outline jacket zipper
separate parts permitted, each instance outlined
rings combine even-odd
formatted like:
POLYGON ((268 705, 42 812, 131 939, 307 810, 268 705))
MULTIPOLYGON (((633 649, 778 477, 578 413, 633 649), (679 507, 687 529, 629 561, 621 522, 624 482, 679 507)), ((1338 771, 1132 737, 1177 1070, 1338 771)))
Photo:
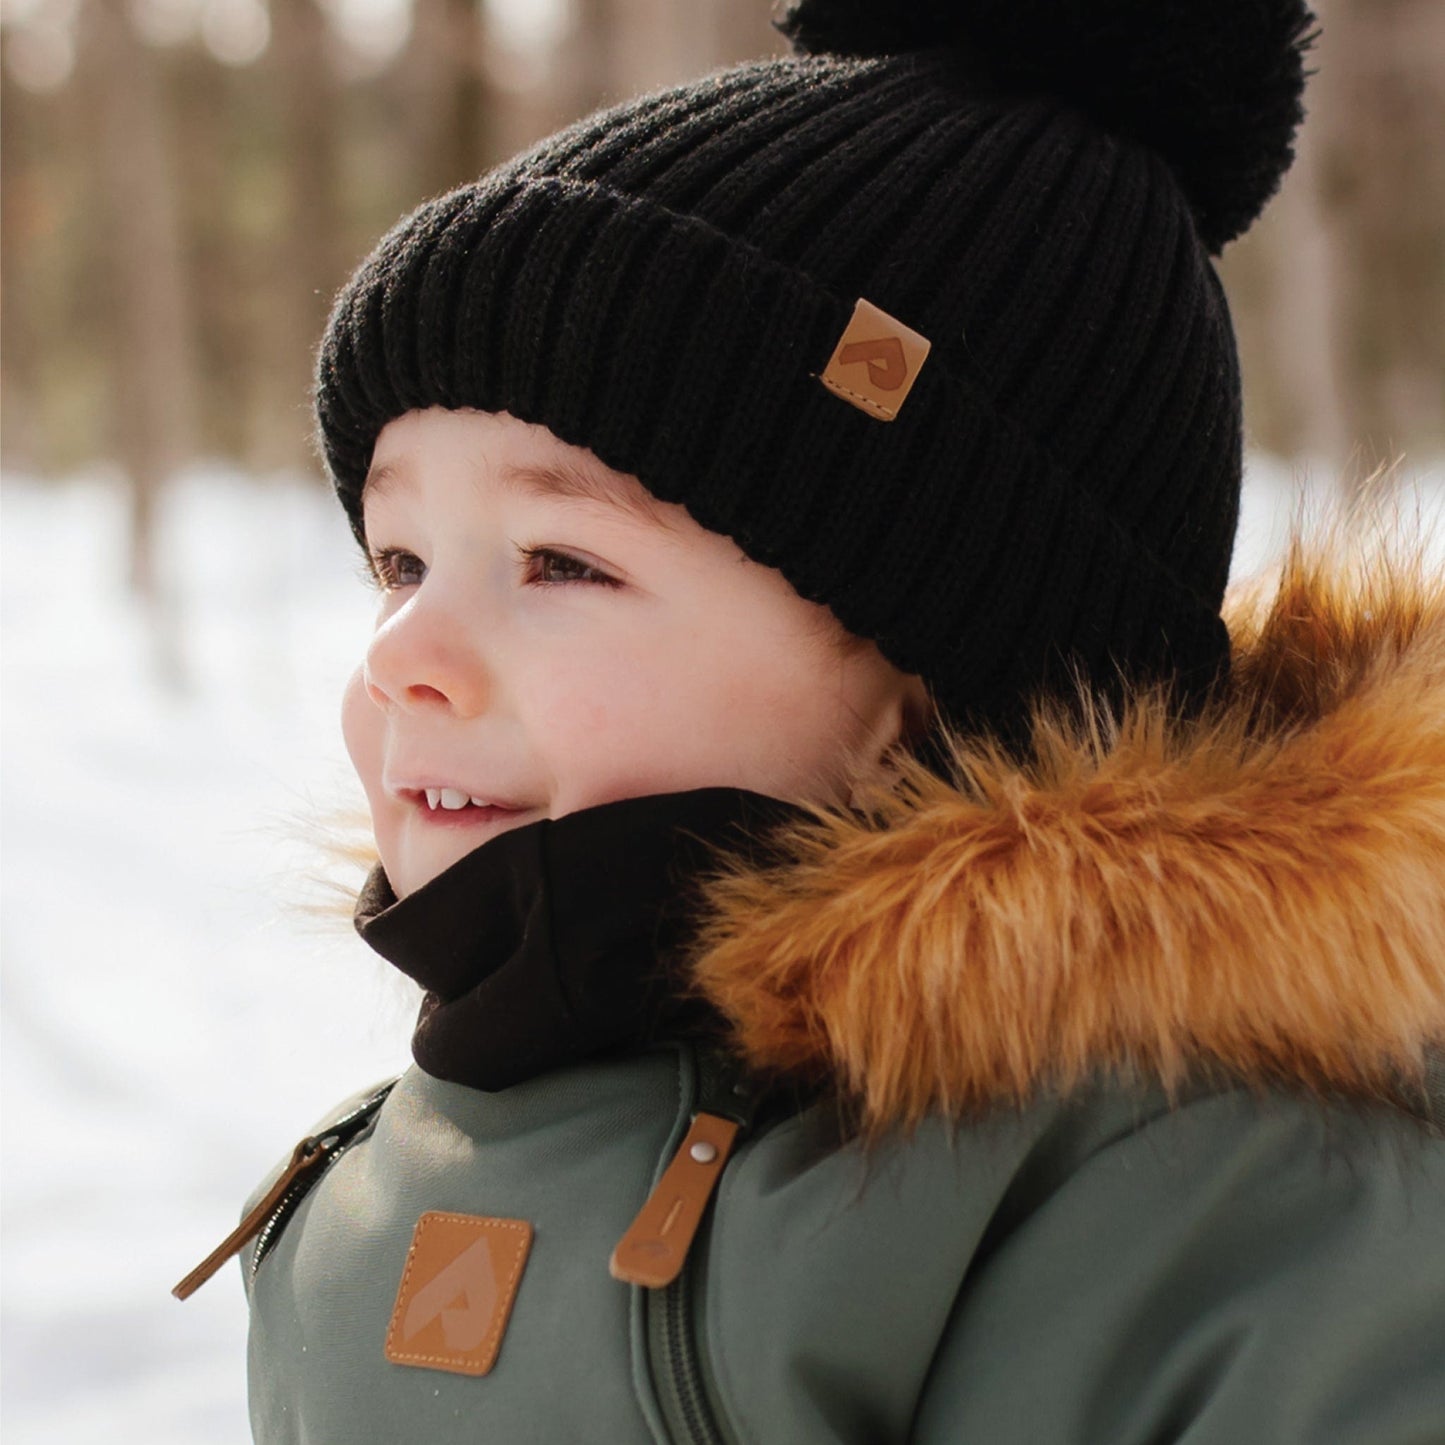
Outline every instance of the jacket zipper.
POLYGON ((328 1127, 318 1138, 321 1156, 313 1167, 295 1179, 280 1196, 258 1230, 249 1268, 250 1279, 254 1280, 262 1260, 276 1241, 290 1214, 325 1172, 353 1145, 357 1143, 396 1082, 393 1079, 328 1127))
MULTIPOLYGON (((700 1345, 694 1323, 701 1276, 703 1249, 691 1247, 682 1269, 670 1284, 648 1291, 648 1336, 653 1368, 664 1375, 664 1388, 659 1391, 664 1417, 672 1430, 680 1428, 679 1445, 727 1445, 709 1400, 700 1345)), ((736 1124, 741 1138, 756 1112, 757 1096, 735 1063, 716 1053, 694 1051, 695 1087, 693 1118, 701 1114, 715 1115, 736 1124)))
POLYGON ((240 1252, 253 1237, 260 1237, 249 1268, 253 1280, 263 1254, 274 1242, 289 1213, 332 1163, 352 1144, 356 1142, 394 1085, 392 1080, 318 1134, 304 1138, 295 1147, 289 1161, 264 1197, 245 1215, 234 1231, 171 1291, 178 1299, 185 1299, 209 1279, 234 1255, 240 1252))
POLYGON ((682 1272, 673 1283, 656 1292, 655 1307, 658 1311, 662 1350, 668 1362, 686 1445, 726 1445, 711 1411, 704 1383, 698 1344, 693 1327, 693 1290, 696 1260, 691 1256, 682 1272))

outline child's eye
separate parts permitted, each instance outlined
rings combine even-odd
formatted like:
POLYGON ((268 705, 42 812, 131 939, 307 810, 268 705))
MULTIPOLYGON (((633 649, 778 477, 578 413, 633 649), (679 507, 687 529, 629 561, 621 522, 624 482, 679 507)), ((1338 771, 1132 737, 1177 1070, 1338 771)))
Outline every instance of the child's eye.
POLYGON ((539 563, 537 580, 542 586, 564 585, 570 582, 578 582, 611 587, 618 587, 622 585, 619 581, 567 554, 548 547, 519 547, 519 554, 525 562, 535 561, 539 563), (545 576, 549 571, 555 575, 545 576))
POLYGON ((424 578, 426 567, 415 555, 402 549, 392 548, 382 548, 370 553, 371 575, 382 591, 389 592, 407 586, 418 585, 424 578))

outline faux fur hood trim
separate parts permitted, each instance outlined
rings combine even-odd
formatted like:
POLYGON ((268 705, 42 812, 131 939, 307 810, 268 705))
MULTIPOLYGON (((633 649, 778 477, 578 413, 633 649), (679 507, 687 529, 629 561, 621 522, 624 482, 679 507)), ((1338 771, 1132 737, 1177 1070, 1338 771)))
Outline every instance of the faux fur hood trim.
POLYGON ((1416 559, 1350 563, 1338 545, 1295 543, 1271 597, 1258 588, 1233 594, 1225 611, 1235 647, 1231 696, 1209 718, 1180 726, 1157 696, 1136 697, 1116 726, 1072 727, 1041 717, 1028 766, 952 735, 952 784, 902 757, 892 791, 880 787, 859 814, 820 807, 768 839, 782 850, 761 864, 731 861, 710 876, 691 962, 698 986, 735 1024, 737 1046, 756 1070, 830 1081, 858 1106, 866 1129, 912 1125, 933 1110, 956 1118, 1113 1072, 1177 1086, 1201 1073, 1358 1099, 1403 1101, 1424 1084, 1428 1051, 1445 1038, 1445 584, 1416 559))

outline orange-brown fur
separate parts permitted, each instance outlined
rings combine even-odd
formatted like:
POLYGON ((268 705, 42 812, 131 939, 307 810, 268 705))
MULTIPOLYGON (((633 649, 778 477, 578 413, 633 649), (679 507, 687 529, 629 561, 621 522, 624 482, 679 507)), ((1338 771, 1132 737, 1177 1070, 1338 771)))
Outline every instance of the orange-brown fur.
POLYGON ((1230 697, 1209 717, 1181 726, 1155 696, 1135 698, 1117 727, 1073 728, 1041 717, 1030 765, 952 737, 953 785, 903 758, 897 787, 872 794, 866 819, 822 806, 771 839, 785 851, 765 864, 730 861, 707 880, 707 906, 691 959, 696 983, 735 1023, 736 1041, 755 1068, 831 1078, 871 1128, 912 1124, 934 1109, 955 1117, 1074 1085, 1099 1071, 1119 1071, 1176 1085, 1199 1070, 1364 1099, 1398 1098, 1423 1077, 1425 1050, 1445 1039, 1445 583, 1401 559, 1351 567, 1334 546, 1310 552, 1296 544, 1272 598, 1237 594, 1228 609, 1236 660, 1230 697))

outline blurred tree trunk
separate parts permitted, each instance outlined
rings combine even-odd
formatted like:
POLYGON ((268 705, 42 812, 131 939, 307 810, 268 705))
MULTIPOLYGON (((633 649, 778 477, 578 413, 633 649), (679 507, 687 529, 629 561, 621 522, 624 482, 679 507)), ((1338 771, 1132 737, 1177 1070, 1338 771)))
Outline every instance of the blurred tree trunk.
POLYGON ((174 132, 187 254, 187 273, 200 389, 198 409, 203 446, 208 453, 240 459, 246 455, 258 365, 248 313, 250 300, 268 278, 254 264, 244 230, 236 222, 235 212, 244 206, 246 182, 238 174, 235 139, 245 80, 231 68, 222 66, 198 47, 179 47, 165 56, 171 101, 182 120, 174 132))
POLYGON ((782 56, 790 53, 790 45, 771 24, 769 6, 762 4, 741 4, 736 0, 701 0, 701 7, 706 16, 705 29, 709 36, 713 58, 709 63, 714 65, 770 56, 782 56))
POLYGON ((1405 445, 1437 449, 1445 441, 1445 246, 1445 7, 1436 0, 1313 0, 1323 34, 1310 55, 1306 121, 1297 140, 1297 159, 1278 196, 1248 238, 1227 253, 1224 268, 1234 294, 1256 442, 1280 454, 1298 453, 1317 464, 1316 478, 1333 477, 1346 499, 1355 496, 1377 468, 1396 459, 1405 445))
POLYGON ((290 0, 272 7, 272 40, 264 61, 283 172, 282 217, 268 238, 269 261, 262 280, 268 303, 255 309, 248 348, 248 363, 265 382, 259 389, 247 454, 259 472, 307 467, 311 459, 309 403, 313 357, 344 262, 337 255, 342 226, 337 190, 339 158, 335 123, 341 91, 333 76, 325 17, 315 0, 290 0))
POLYGON ((694 78, 698 71, 713 66, 717 39, 709 0, 612 0, 614 33, 611 60, 611 88, 621 99, 694 78))
POLYGON ((620 98, 617 75, 619 68, 619 9, 624 0, 574 0, 572 27, 560 46, 553 67, 555 100, 568 118, 582 116, 603 105, 620 98))
POLYGON ((709 70, 745 59, 787 53, 786 44, 770 25, 768 5, 737 0, 573 0, 570 26, 547 57, 492 54, 488 61, 498 81, 493 161, 500 160, 594 109, 652 89, 693 80, 709 70))
POLYGON ((1322 190, 1334 224, 1346 234, 1351 285, 1348 330, 1351 391, 1355 399, 1355 439, 1363 446, 1366 466, 1395 460, 1407 440, 1445 442, 1445 127, 1445 7, 1436 0, 1336 0, 1331 8, 1336 28, 1334 56, 1340 71, 1327 139, 1330 149, 1322 190))
POLYGON ((547 129, 650 90, 691 78, 697 67, 688 63, 686 36, 690 26, 696 42, 699 18, 705 16, 696 4, 680 4, 675 0, 573 0, 571 26, 552 58, 546 92, 553 120, 547 129))
POLYGON ((155 524, 161 489, 193 449, 195 385, 182 237, 167 119, 151 53, 132 29, 123 0, 90 0, 81 13, 80 100, 89 112, 95 190, 104 204, 107 226, 95 249, 96 262, 110 267, 113 307, 110 355, 114 385, 116 451, 130 481, 132 499, 128 579, 151 611, 158 661, 169 682, 181 681, 175 619, 166 602, 157 566, 155 524))
POLYGON ((483 168, 487 151, 489 94, 484 63, 484 35, 480 0, 413 0, 411 39, 393 74, 407 131, 406 149, 411 172, 407 178, 408 206, 475 178, 483 168))
MULTIPOLYGON (((1359 414, 1351 391, 1346 354, 1351 300, 1348 236, 1326 200, 1325 172, 1337 141, 1333 120, 1339 101, 1337 71, 1323 39, 1311 54, 1321 71, 1308 82, 1309 115, 1296 140, 1296 158, 1278 196, 1259 225, 1260 238, 1267 244, 1268 285, 1261 299, 1274 390, 1282 416, 1276 415, 1272 449, 1303 456, 1330 478, 1343 478, 1359 414)), ((1336 0, 1316 0, 1315 12, 1334 45, 1336 0)))
POLYGON ((0 254, 10 259, 4 286, 0 288, 0 332, 5 342, 0 357, 0 401, 4 401, 0 425, 6 467, 34 468, 42 447, 36 411, 41 404, 41 381, 37 368, 40 338, 32 311, 30 287, 16 284, 16 262, 27 259, 27 236, 34 226, 39 177, 34 168, 24 100, 11 85, 0 91, 0 216, 0 254))

